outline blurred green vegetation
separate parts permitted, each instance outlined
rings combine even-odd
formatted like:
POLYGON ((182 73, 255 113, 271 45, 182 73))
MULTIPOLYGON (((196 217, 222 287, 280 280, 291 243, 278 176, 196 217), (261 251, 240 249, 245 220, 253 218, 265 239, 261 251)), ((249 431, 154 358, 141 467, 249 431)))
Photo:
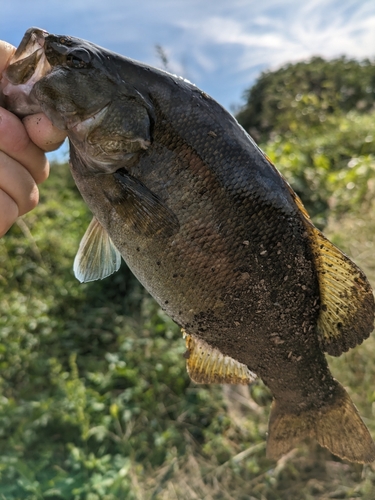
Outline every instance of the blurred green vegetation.
POLYGON ((317 226, 324 227, 333 209, 337 215, 361 207, 366 197, 370 199, 368 183, 373 183, 375 145, 375 61, 358 61, 342 58, 330 61, 315 57, 309 61, 287 65, 276 71, 263 73, 252 87, 245 92, 246 103, 237 116, 238 121, 257 141, 300 196, 317 226))
MULTIPOLYGON (((249 387, 198 386, 190 381, 185 371, 184 342, 179 331, 123 265, 120 272, 100 282, 79 284, 73 276, 72 265, 77 246, 91 218, 75 187, 66 165, 54 165, 48 182, 41 186, 41 202, 38 208, 20 220, 0 242, 0 500, 99 500, 136 499, 157 500, 184 499, 288 500, 342 498, 374 499, 375 467, 348 464, 311 442, 303 443, 276 464, 265 459, 265 441, 271 395, 260 381, 249 387)), ((271 119, 265 131, 260 130, 261 146, 298 192, 315 220, 364 270, 375 285, 375 207, 373 202, 375 158, 375 118, 373 106, 374 64, 340 60, 331 63, 316 59, 286 67, 292 86, 294 73, 308 87, 313 77, 330 89, 324 102, 332 100, 333 113, 323 106, 324 120, 315 119, 322 102, 314 100, 315 112, 304 112, 314 98, 283 83, 279 71, 262 76, 254 87, 259 94, 279 88, 280 109, 285 110, 284 119, 271 119), (329 81, 349 89, 349 76, 357 94, 345 89, 338 97, 329 81), (345 70, 348 63, 363 68, 367 74, 345 70)), ((334 375, 345 385, 375 437, 375 339, 373 335, 363 345, 336 359, 328 359, 334 375)))
POLYGON ((278 134, 298 133, 302 128, 310 131, 332 117, 341 117, 350 111, 356 111, 362 114, 374 111, 375 95, 375 62, 367 59, 360 61, 348 59, 344 57, 328 61, 320 57, 315 57, 310 60, 292 64, 288 64, 275 71, 267 71, 262 73, 254 85, 245 91, 244 96, 246 103, 236 117, 246 130, 259 142, 268 141, 273 135, 278 134))

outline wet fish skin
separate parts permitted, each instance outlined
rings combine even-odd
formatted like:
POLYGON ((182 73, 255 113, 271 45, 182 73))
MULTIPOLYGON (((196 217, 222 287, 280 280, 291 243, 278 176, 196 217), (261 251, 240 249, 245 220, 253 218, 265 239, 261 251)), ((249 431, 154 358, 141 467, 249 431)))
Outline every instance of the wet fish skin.
MULTIPOLYGON (((344 331, 325 346, 316 330, 322 312, 322 276, 317 272, 321 240, 292 189, 230 114, 198 88, 179 78, 110 52, 80 39, 45 34, 42 47, 52 71, 31 86, 30 96, 56 125, 67 130, 70 141, 72 174, 85 201, 133 272, 164 309, 202 349, 212 349, 244 365, 261 377, 271 390, 275 399, 271 415, 268 455, 276 459, 309 434, 340 456, 360 463, 375 460, 374 444, 345 391, 330 373, 322 348, 337 354, 361 342, 373 329, 374 305, 370 285, 353 264, 352 274, 359 273, 361 284, 356 296, 360 313, 347 325, 340 326, 344 331)), ((346 298, 355 291, 348 289, 346 298)))

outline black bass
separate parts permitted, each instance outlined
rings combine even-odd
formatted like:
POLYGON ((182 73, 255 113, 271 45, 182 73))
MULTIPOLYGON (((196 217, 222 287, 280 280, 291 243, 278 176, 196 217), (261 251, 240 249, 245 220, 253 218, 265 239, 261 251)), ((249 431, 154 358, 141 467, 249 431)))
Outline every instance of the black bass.
POLYGON ((35 27, 27 31, 4 76, 8 83, 4 88, 8 109, 22 116, 42 110, 57 127, 66 130, 70 141, 71 170, 77 186, 94 217, 81 243, 74 265, 76 275, 82 282, 102 278, 117 270, 122 256, 132 271, 161 306, 183 330, 187 346, 187 368, 192 380, 201 383, 249 383, 258 375, 270 389, 274 397, 270 416, 267 455, 276 460, 305 437, 311 436, 337 456, 362 464, 375 461, 375 448, 372 438, 345 390, 331 375, 323 352, 337 356, 362 342, 374 328, 374 302, 372 290, 363 272, 314 227, 300 200, 276 169, 231 115, 205 93, 183 79, 113 53, 81 39, 50 34, 35 27))

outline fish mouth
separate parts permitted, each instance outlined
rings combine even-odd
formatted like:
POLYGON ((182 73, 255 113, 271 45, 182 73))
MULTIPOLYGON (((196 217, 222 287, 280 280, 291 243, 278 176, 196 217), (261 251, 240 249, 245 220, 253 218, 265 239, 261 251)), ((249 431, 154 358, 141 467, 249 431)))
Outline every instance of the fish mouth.
POLYGON ((45 54, 45 45, 46 37, 50 35, 47 31, 37 28, 30 28, 26 32, 18 48, 12 57, 8 66, 3 73, 1 80, 2 91, 5 101, 5 107, 9 110, 21 117, 41 111, 40 103, 31 95, 34 84, 49 73, 52 68, 45 54))
MULTIPOLYGON (((12 73, 14 69, 20 66, 25 65, 25 60, 29 59, 32 56, 37 54, 44 47, 45 43, 45 38, 50 34, 46 31, 38 28, 29 28, 25 33, 20 43, 13 56, 6 72, 9 73, 9 67, 13 66, 13 68, 10 72, 12 73)), ((22 82, 12 82, 15 83, 24 83, 22 82)))

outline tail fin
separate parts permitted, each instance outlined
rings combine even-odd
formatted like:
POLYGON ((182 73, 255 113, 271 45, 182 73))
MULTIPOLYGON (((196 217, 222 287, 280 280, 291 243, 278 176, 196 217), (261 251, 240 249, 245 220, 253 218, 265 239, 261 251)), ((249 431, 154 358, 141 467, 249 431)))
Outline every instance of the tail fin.
POLYGON ((290 450, 300 441, 306 437, 314 437, 320 445, 329 449, 334 455, 352 462, 363 463, 369 463, 375 460, 375 445, 368 430, 346 391, 339 383, 333 398, 333 404, 317 410, 307 410, 298 414, 288 413, 280 405, 277 401, 273 402, 269 424, 269 433, 267 445, 267 457, 273 459, 278 459, 290 450))

